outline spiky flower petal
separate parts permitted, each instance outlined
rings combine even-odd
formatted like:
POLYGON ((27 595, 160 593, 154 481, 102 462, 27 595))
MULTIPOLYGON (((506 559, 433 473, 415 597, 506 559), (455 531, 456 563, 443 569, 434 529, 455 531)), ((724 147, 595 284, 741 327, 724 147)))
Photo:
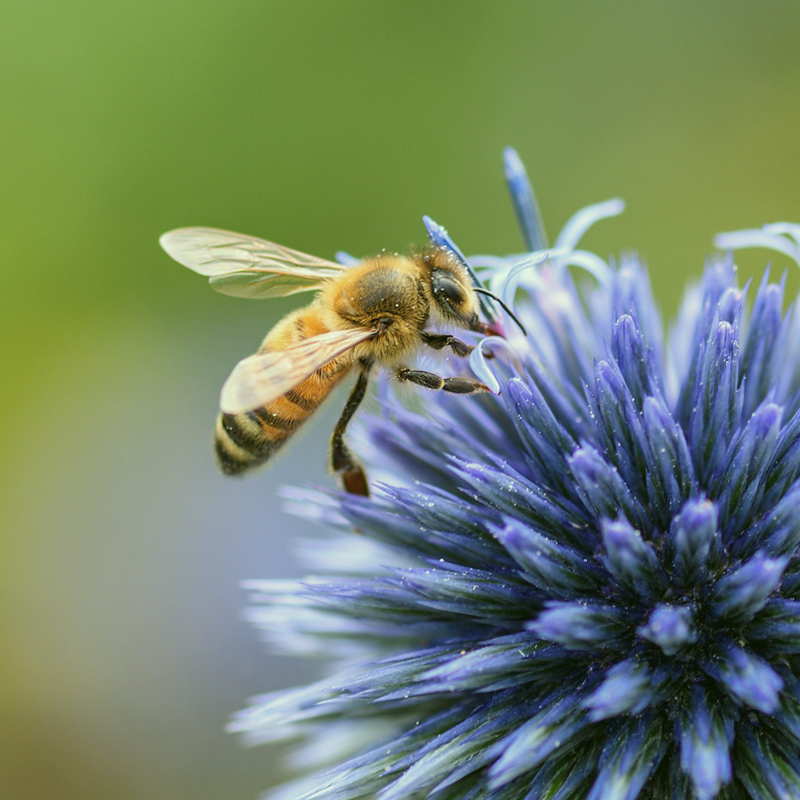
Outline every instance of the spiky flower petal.
MULTIPOLYGON (((314 573, 301 583, 254 582, 253 620, 290 651, 320 654, 336 667, 315 685, 258 699, 231 727, 257 740, 306 735, 305 766, 314 775, 284 791, 327 800, 434 798, 445 800, 579 800, 796 798, 800 796, 800 326, 796 304, 783 313, 783 282, 737 288, 731 255, 718 255, 687 293, 677 323, 666 338, 644 269, 632 256, 613 266, 576 246, 589 224, 623 210, 618 200, 576 214, 548 252, 532 191, 516 153, 508 151, 505 169, 526 243, 534 252, 512 257, 475 257, 470 263, 516 310, 528 331, 476 347, 470 365, 502 395, 464 399, 430 394, 419 413, 386 395, 379 417, 363 416, 353 440, 376 482, 374 499, 304 490, 288 492, 292 506, 338 532, 305 548, 314 573)), ((800 227, 784 224, 718 238, 720 247, 772 246, 800 261, 800 227)), ((445 230, 428 219, 430 235, 442 246, 455 247, 445 230)))

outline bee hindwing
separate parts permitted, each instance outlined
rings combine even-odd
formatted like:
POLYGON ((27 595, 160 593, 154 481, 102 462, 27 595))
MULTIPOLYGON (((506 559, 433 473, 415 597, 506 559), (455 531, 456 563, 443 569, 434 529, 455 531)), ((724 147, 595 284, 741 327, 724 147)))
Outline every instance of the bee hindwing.
POLYGON ((262 406, 284 395, 329 362, 375 334, 375 330, 351 329, 333 331, 303 340, 281 350, 268 351, 248 357, 238 363, 222 387, 220 399, 220 409, 227 414, 239 414, 262 406))

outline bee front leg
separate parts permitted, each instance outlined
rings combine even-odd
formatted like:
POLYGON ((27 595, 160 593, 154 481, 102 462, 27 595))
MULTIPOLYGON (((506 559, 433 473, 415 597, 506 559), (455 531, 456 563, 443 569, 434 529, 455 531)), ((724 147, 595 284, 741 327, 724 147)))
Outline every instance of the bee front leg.
POLYGON ((423 342, 428 346, 435 350, 441 350, 448 346, 454 354, 460 357, 466 357, 474 350, 474 346, 466 343, 451 335, 440 335, 423 332, 421 337, 423 342))
MULTIPOLYGON (((454 354, 460 357, 466 357, 475 349, 475 345, 470 345, 451 335, 442 335, 423 332, 421 337, 424 344, 435 350, 441 350, 448 346, 454 354)), ((494 358, 493 353, 488 348, 483 351, 484 358, 494 358)))
POLYGON ((463 377, 444 378, 434 373, 421 370, 414 370, 406 368, 399 368, 395 374, 398 380, 415 384, 425 388, 459 394, 470 394, 478 392, 490 392, 489 387, 477 380, 463 377))
POLYGON ((365 395, 368 383, 368 368, 363 368, 334 430, 330 445, 331 463, 334 472, 341 475, 343 488, 349 493, 365 496, 369 496, 369 490, 365 473, 343 439, 346 428, 365 395))

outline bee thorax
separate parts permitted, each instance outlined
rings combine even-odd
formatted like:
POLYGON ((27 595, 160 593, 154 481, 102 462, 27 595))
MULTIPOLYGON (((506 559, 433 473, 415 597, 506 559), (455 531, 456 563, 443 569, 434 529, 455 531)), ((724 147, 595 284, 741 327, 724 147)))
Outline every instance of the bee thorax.
POLYGON ((388 328, 399 319, 414 321, 421 311, 418 286, 414 276, 406 269, 395 263, 396 259, 383 258, 356 268, 357 272, 348 276, 347 280, 340 283, 332 300, 332 308, 342 318, 352 324, 372 327, 381 330, 388 328))

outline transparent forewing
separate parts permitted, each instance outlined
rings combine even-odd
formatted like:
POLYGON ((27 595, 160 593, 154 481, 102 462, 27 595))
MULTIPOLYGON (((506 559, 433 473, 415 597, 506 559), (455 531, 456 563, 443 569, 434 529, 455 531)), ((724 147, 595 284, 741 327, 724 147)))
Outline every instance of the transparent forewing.
POLYGON ((319 258, 251 236, 209 228, 182 228, 165 233, 160 240, 161 246, 177 262, 208 278, 211 286, 223 294, 248 298, 280 297, 318 289, 321 283, 341 275, 346 268, 339 264, 319 258))
POLYGON ((357 329, 347 329, 327 333, 304 340, 282 350, 271 351, 247 357, 238 363, 222 387, 220 399, 220 408, 224 413, 235 414, 252 410, 281 397, 326 364, 375 334, 375 330, 357 329))

